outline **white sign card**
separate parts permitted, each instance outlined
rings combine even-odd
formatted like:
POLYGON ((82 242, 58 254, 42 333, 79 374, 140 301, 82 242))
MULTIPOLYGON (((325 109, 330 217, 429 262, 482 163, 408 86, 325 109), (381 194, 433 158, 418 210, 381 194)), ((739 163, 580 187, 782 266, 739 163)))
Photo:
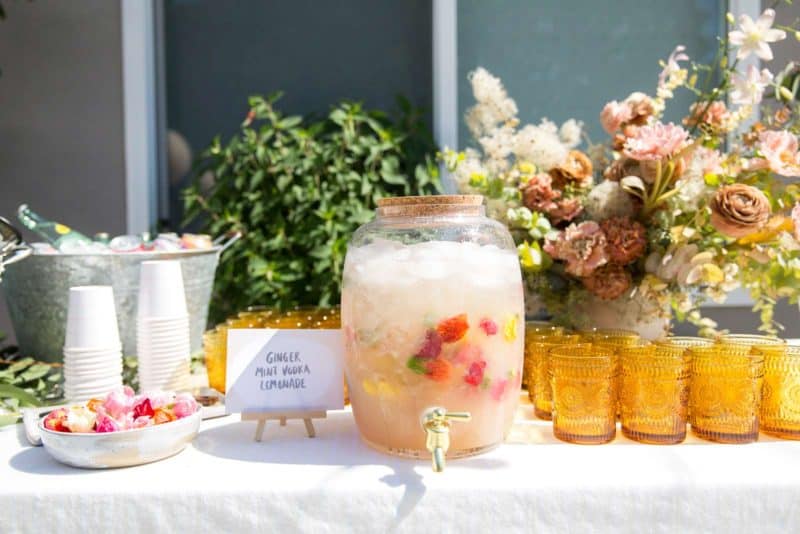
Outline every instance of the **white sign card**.
POLYGON ((244 413, 302 411, 323 411, 343 408, 343 343, 340 330, 304 329, 285 330, 267 329, 228 329, 227 339, 226 406, 227 413, 244 413))

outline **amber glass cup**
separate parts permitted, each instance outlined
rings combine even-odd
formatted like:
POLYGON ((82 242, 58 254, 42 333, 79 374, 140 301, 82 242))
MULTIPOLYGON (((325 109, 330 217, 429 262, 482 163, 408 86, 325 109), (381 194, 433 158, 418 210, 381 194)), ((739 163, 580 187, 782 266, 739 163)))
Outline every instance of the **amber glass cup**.
POLYGON ((528 389, 529 395, 532 396, 533 380, 533 360, 531 344, 536 340, 540 340, 544 337, 563 334, 565 328, 542 321, 527 321, 525 329, 525 346, 523 366, 522 386, 528 389))
POLYGON ((690 397, 689 401, 691 427, 694 434, 703 439, 724 443, 749 443, 757 440, 759 429, 759 415, 764 368, 764 356, 754 353, 748 345, 729 345, 718 343, 711 346, 690 347, 688 351, 691 361, 690 397))
POLYGON ((638 442, 657 444, 672 444, 682 442, 686 436, 687 412, 690 372, 689 357, 684 346, 676 345, 643 343, 636 345, 623 346, 618 349, 621 372, 619 402, 622 434, 638 442))
POLYGON ((599 444, 613 440, 616 433, 616 390, 618 367, 616 353, 606 347, 589 344, 574 344, 555 347, 549 351, 548 359, 553 401, 552 419, 554 436, 563 441, 581 444, 599 444))
POLYGON ((548 355, 550 350, 559 346, 569 344, 576 344, 580 342, 580 336, 572 334, 543 336, 534 338, 529 344, 526 339, 527 348, 530 352, 532 367, 529 385, 529 397, 534 409, 534 413, 539 419, 552 420, 552 393, 549 375, 548 355))
POLYGON ((688 336, 668 336, 657 340, 653 343, 664 345, 673 346, 678 346, 686 348, 701 346, 709 346, 715 343, 713 339, 700 337, 688 336))
POLYGON ((762 400, 760 412, 760 429, 764 432, 785 439, 800 440, 800 346, 791 346, 775 345, 754 348, 754 352, 764 358, 764 381, 762 389, 762 400))
POLYGON ((204 355, 208 378, 210 387, 224 394, 226 389, 225 385, 226 377, 226 354, 227 328, 221 326, 216 329, 208 331, 204 334, 203 339, 204 355))
POLYGON ((728 334, 718 338, 717 343, 724 345, 732 345, 745 346, 753 348, 768 346, 786 346, 786 341, 776 337, 759 335, 745 334, 728 334))
POLYGON ((636 343, 641 337, 634 331, 619 329, 593 329, 580 332, 581 336, 586 342, 597 343, 605 343, 617 346, 628 345, 636 343))

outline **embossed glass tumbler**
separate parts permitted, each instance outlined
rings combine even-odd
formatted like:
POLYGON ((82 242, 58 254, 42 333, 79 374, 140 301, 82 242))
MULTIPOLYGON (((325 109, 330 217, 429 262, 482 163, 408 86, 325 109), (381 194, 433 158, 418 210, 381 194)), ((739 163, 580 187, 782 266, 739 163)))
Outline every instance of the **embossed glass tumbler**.
POLYGON ((727 345, 718 343, 712 346, 702 347, 690 347, 688 351, 691 359, 690 404, 690 421, 693 433, 703 439, 724 443, 745 443, 757 441, 759 428, 759 411, 763 378, 763 356, 752 352, 749 345, 727 345))
POLYGON ((548 359, 553 399, 553 430, 555 437, 563 441, 581 444, 597 444, 609 442, 614 439, 616 432, 616 388, 618 367, 614 350, 590 344, 559 345, 550 350, 548 359))
POLYGON ((764 357, 764 381, 762 391, 763 396, 760 413, 760 429, 764 432, 785 439, 800 440, 800 346, 775 346, 771 347, 758 347, 753 350, 764 357))
POLYGON ((567 344, 576 344, 580 342, 580 336, 575 334, 564 334, 560 335, 542 336, 527 343, 532 363, 532 375, 529 384, 529 397, 534 409, 534 413, 539 419, 552 420, 552 393, 549 375, 548 355, 549 351, 556 347, 567 344))
POLYGON ((525 330, 525 346, 522 381, 522 386, 528 390, 532 403, 533 375, 533 357, 531 344, 535 341, 540 340, 541 338, 553 335, 559 335, 564 333, 564 328, 547 322, 539 321, 526 321, 525 330))
POLYGON ((657 444, 672 444, 682 442, 686 436, 687 411, 689 379, 689 357, 684 346, 656 344, 622 346, 618 350, 620 360, 621 374, 619 398, 622 434, 638 442, 657 444))

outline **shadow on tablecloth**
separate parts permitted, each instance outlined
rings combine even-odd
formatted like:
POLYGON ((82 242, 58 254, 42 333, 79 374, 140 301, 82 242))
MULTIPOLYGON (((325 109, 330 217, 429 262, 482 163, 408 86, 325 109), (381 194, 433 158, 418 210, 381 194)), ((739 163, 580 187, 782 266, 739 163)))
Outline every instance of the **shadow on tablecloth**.
POLYGON ((43 447, 36 447, 30 446, 11 457, 9 461, 9 466, 18 471, 30 474, 50 476, 65 475, 76 475, 96 473, 97 470, 79 468, 68 466, 58 462, 49 455, 43 447))
MULTIPOLYGON (((403 488, 403 495, 396 509, 393 530, 399 527, 425 495, 426 489, 423 473, 431 469, 429 460, 416 460, 386 455, 369 448, 360 440, 350 413, 333 412, 325 419, 314 421, 317 437, 310 439, 306 437, 304 425, 300 420, 288 421, 286 427, 280 427, 277 422, 268 422, 262 442, 254 442, 255 422, 238 421, 201 431, 193 444, 195 449, 206 454, 233 460, 261 463, 338 466, 346 469, 372 465, 387 467, 393 472, 380 478, 380 482, 392 488, 403 488)), ((506 466, 506 462, 492 454, 455 460, 448 465, 457 464, 459 469, 492 470, 506 466)))

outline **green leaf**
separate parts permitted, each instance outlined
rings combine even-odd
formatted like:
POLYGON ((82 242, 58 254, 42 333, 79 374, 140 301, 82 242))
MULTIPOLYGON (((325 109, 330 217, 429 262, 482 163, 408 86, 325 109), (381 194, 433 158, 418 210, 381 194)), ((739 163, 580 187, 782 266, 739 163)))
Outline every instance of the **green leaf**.
POLYGON ((20 388, 7 384, 0 384, 0 398, 13 398, 19 400, 22 404, 32 406, 40 406, 40 401, 35 396, 20 388))
POLYGON ((415 373, 422 375, 428 373, 423 359, 416 356, 412 356, 407 362, 406 367, 415 373))
POLYGON ((28 368, 27 370, 20 375, 22 379, 26 382, 36 380, 43 377, 49 373, 52 368, 50 365, 42 363, 36 363, 28 368))
POLYGON ((34 363, 34 358, 24 358, 13 364, 8 367, 7 371, 13 375, 15 375, 19 373, 30 366, 34 363))

